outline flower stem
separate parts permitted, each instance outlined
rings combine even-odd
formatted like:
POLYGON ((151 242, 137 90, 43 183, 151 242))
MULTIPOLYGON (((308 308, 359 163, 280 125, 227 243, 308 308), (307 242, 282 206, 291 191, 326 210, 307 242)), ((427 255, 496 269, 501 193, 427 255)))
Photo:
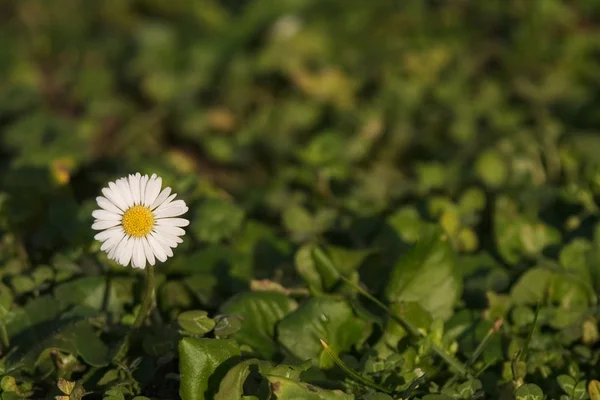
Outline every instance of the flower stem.
POLYGON ((154 287, 154 268, 151 264, 146 267, 146 284, 143 298, 141 306, 128 334, 126 336, 120 346, 119 349, 113 359, 114 362, 121 362, 126 355, 130 344, 132 333, 139 328, 149 314, 153 304, 154 304, 154 296, 155 292, 154 287))

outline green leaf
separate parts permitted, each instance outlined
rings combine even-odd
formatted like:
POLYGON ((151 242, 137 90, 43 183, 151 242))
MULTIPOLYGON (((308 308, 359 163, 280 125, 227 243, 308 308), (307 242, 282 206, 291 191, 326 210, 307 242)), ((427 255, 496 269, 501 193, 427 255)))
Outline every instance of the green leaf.
POLYGON ((580 310, 584 308, 588 305, 596 304, 597 298, 588 280, 566 272, 559 271, 554 274, 550 281, 550 298, 562 307, 570 311, 580 310))
POLYGON ((519 305, 532 305, 547 298, 558 305, 551 321, 551 325, 557 328, 563 328, 575 323, 584 316, 588 306, 595 303, 595 296, 589 282, 569 273, 551 271, 544 268, 533 268, 525 273, 512 288, 510 296, 512 304, 519 305))
POLYGON ((216 323, 212 318, 208 317, 208 313, 206 311, 198 310, 193 310, 191 311, 187 311, 182 313, 177 317, 177 321, 181 328, 193 334, 199 335, 203 335, 211 331, 215 327, 216 323))
POLYGON ((54 326, 49 326, 45 329, 36 329, 35 336, 21 338, 20 348, 14 356, 19 359, 27 365, 32 365, 35 363, 39 363, 42 358, 47 357, 52 350, 59 350, 63 352, 69 353, 74 356, 80 356, 87 364, 97 367, 102 367, 108 365, 110 361, 108 348, 98 337, 90 324, 87 320, 83 320, 73 323, 65 323, 65 321, 59 320, 54 322, 54 326))
POLYGON ((327 255, 328 255, 336 269, 340 273, 346 276, 355 271, 359 268, 368 255, 373 252, 370 250, 351 249, 332 245, 327 245, 324 249, 327 255))
POLYGON ((237 314, 243 316, 242 328, 233 335, 238 342, 249 346, 258 354, 270 360, 277 350, 277 344, 274 339, 275 337, 275 327, 278 322, 297 307, 296 302, 283 294, 274 292, 247 292, 236 295, 221 306, 220 312, 226 314, 237 314))
POLYGON ((306 361, 301 363, 295 364, 282 364, 274 366, 273 368, 269 370, 269 375, 275 376, 279 376, 285 378, 294 380, 299 381, 302 373, 310 369, 312 365, 310 361, 306 361))
POLYGON ((251 367, 255 365, 261 374, 266 374, 271 370, 272 366, 271 362, 255 359, 250 359, 242 362, 230 369, 220 383, 219 390, 213 400, 227 400, 242 399, 244 392, 244 384, 251 372, 251 367))
POLYGON ((415 207, 402 207, 396 211, 390 216, 387 219, 388 224, 390 224, 399 235, 404 242, 411 243, 415 243, 419 239, 422 230, 426 225, 415 207))
POLYGON ((13 392, 4 392, 3 394, 2 392, 1 399, 4 400, 22 400, 23 398, 23 396, 13 392))
POLYGON ((107 279, 101 276, 90 276, 77 279, 61 284, 54 289, 55 298, 59 300, 63 309, 69 306, 85 306, 95 310, 100 311, 106 302, 108 312, 121 313, 121 304, 117 296, 115 288, 111 284, 107 289, 107 279), (109 299, 104 299, 106 295, 109 299))
POLYGON ((220 315, 215 317, 216 324, 214 329, 214 333, 217 338, 229 338, 237 332, 242 328, 243 319, 242 315, 233 314, 229 315, 220 315))
POLYGON ((211 243, 216 243, 229 238, 239 230, 245 217, 244 211, 231 202, 215 198, 211 198, 206 200, 197 207, 195 211, 195 217, 192 221, 190 229, 197 239, 203 241, 211 243))
POLYGON ((494 187, 502 185, 507 178, 508 172, 506 163, 501 154, 494 150, 488 150, 480 155, 476 163, 475 169, 478 175, 482 180, 485 183, 489 186, 494 187))
POLYGON ((311 142, 305 147, 301 147, 298 152, 303 161, 312 166, 317 167, 323 167, 326 165, 334 163, 340 158, 344 156, 346 152, 347 142, 344 137, 340 132, 330 131, 325 131, 314 136, 311 142))
MULTIPOLYGON (((364 339, 369 332, 369 323, 356 317, 352 309, 347 302, 340 298, 331 296, 322 296, 311 298, 295 311, 285 317, 278 325, 278 341, 293 355, 300 360, 312 360, 313 364, 318 365, 323 351, 320 340, 324 339, 335 353, 346 351, 364 339)), ((333 361, 331 360, 324 366, 329 367, 333 366, 333 361)))
POLYGON ((45 282, 50 281, 52 281, 54 277, 54 271, 48 266, 38 266, 33 272, 33 278, 35 282, 36 286, 38 286, 45 282))
POLYGON ((385 291, 386 298, 391 302, 413 301, 418 303, 431 313, 434 318, 447 319, 451 314, 455 303, 461 293, 461 282, 457 273, 456 256, 446 233, 438 227, 429 227, 423 230, 421 238, 414 247, 397 262, 393 270, 385 291))
POLYGON ((214 385, 221 381, 227 370, 223 368, 223 364, 227 361, 235 357, 240 355, 240 350, 236 342, 230 339, 184 338, 179 342, 180 372, 181 381, 179 392, 180 397, 184 400, 201 400, 213 398, 214 393, 219 389, 214 385))
POLYGON ((44 336, 44 332, 40 332, 35 330, 29 329, 40 323, 57 319, 60 313, 60 302, 49 296, 42 296, 29 301, 25 307, 15 310, 7 318, 7 330, 10 337, 16 336, 26 332, 27 336, 34 342, 41 340, 44 336))
POLYGON ((486 204, 486 199, 484 191, 478 188, 469 188, 462 193, 458 202, 458 206, 461 214, 466 214, 475 212, 480 211, 484 209, 486 204))
POLYGON ((496 202, 496 206, 494 210, 494 232, 499 252, 506 262, 510 264, 516 264, 523 257, 535 258, 540 256, 543 250, 548 246, 560 243, 561 237, 560 231, 553 227, 545 224, 538 220, 535 215, 521 215, 519 203, 505 196, 501 196, 496 202))
POLYGON ((126 389, 122 387, 114 387, 105 392, 103 396, 103 400, 126 400, 125 394, 126 390, 126 389))
POLYGON ((437 162, 421 162, 416 165, 416 171, 421 188, 425 191, 437 188, 443 187, 445 181, 447 177, 447 170, 441 163, 437 162))
POLYGON ((327 390, 319 388, 307 383, 298 382, 281 377, 273 376, 267 376, 268 379, 271 385, 271 390, 276 399, 281 400, 353 400, 354 396, 345 393, 339 390, 327 390))
POLYGON ((482 383, 478 380, 469 380, 458 386, 457 389, 458 392, 463 399, 468 399, 475 395, 475 393, 482 389, 482 383))
POLYGON ((103 386, 111 383, 119 379, 119 370, 117 369, 110 369, 102 376, 98 382, 97 381, 98 386, 103 386))
POLYGON ((87 321, 81 321, 75 325, 74 333, 77 349, 79 354, 85 362, 94 367, 102 367, 108 365, 111 361, 109 357, 109 349, 99 337, 97 336, 92 327, 87 321))
POLYGON ((312 294, 323 294, 323 280, 316 266, 313 256, 313 252, 314 244, 305 244, 299 248, 295 255, 295 267, 297 272, 308 286, 309 289, 312 294))
POLYGON ((533 323, 535 316, 534 311, 529 307, 524 306, 518 305, 512 309, 511 313, 511 317, 514 324, 518 327, 524 327, 528 325, 533 323))
POLYGON ((523 250, 527 255, 536 256, 540 254, 546 247, 560 243, 561 237, 560 232, 555 228, 538 222, 536 223, 526 223, 521 227, 520 236, 523 250))
POLYGON ((220 400, 260 398, 266 398, 269 393, 263 393, 262 381, 258 382, 251 380, 250 385, 246 384, 247 379, 254 371, 263 376, 270 375, 298 381, 301 373, 311 367, 310 363, 306 363, 298 365, 287 365, 283 364, 275 366, 271 363, 267 361, 255 359, 251 359, 241 362, 230 369, 220 383, 219 390, 215 396, 215 400, 220 400), (258 392, 259 397, 244 396, 245 389, 252 392, 258 392))
POLYGON ((573 391, 573 396, 572 394, 573 399, 578 400, 582 400, 587 398, 588 394, 586 390, 586 385, 587 381, 583 380, 579 382, 578 382, 573 391))
POLYGON ((592 277, 591 272, 588 265, 592 248, 592 244, 587 240, 581 238, 577 238, 562 248, 559 256, 559 260, 562 267, 576 274, 587 281, 591 281, 592 277))
POLYGON ((34 280, 28 276, 24 275, 19 275, 12 278, 11 283, 12 287, 17 295, 21 295, 25 293, 33 291, 36 287, 36 284, 34 280))
MULTIPOLYGON (((416 328, 424 331, 428 330, 433 320, 429 312, 423 309, 420 304, 413 302, 408 302, 400 304, 392 304, 389 308, 391 314, 402 318, 410 323, 416 328)), ((375 347, 380 354, 387 354, 390 349, 395 349, 401 339, 409 335, 401 325, 391 317, 387 322, 383 334, 375 347)))
POLYGON ((544 395, 541 389, 537 385, 533 384, 524 384, 518 388, 515 394, 516 400, 543 400, 544 395))
POLYGON ((301 235, 302 237, 307 236, 315 232, 315 222, 313 217, 305 208, 295 205, 286 208, 282 216, 284 225, 287 230, 297 235, 301 235))
POLYGON ((15 377, 11 376, 6 375, 8 376, 3 376, 1 380, 0 381, 0 387, 2 391, 19 393, 21 391, 20 390, 17 383, 15 377))
POLYGON ((534 305, 544 297, 547 288, 553 275, 552 272, 544 268, 533 268, 524 273, 513 287, 510 294, 511 300, 513 304, 524 305, 534 305))
POLYGON ((340 277, 340 273, 336 267, 333 263, 331 259, 321 248, 317 246, 313 246, 312 251, 312 255, 314 262, 316 268, 322 280, 325 289, 329 290, 339 281, 340 277))

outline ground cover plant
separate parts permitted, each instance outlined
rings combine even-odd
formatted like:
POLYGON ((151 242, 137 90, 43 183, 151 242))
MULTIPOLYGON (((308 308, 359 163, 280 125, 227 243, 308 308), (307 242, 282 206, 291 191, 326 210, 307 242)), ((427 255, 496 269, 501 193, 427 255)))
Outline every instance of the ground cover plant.
POLYGON ((521 0, 452 1, 332 0, 127 0, 7 0, 0 4, 0 399, 13 399, 358 400, 423 399, 599 399, 600 194, 600 5, 595 1, 521 0), (183 240, 152 267, 154 296, 147 297, 146 276, 152 261, 93 240, 109 223, 98 224, 97 199, 109 182, 136 173, 159 176, 185 203, 177 213, 141 212, 148 219, 184 214, 174 230, 183 240))

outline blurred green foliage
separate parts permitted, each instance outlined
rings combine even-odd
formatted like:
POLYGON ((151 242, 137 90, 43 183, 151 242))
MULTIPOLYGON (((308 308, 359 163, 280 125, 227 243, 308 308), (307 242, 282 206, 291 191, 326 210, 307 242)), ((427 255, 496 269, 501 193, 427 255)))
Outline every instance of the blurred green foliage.
POLYGON ((598 369, 600 266, 600 134, 600 2, 589 0, 392 1, 332 0, 0 0, 0 277, 1 399, 144 399, 148 398, 219 399, 533 399, 596 399, 598 369), (188 234, 172 260, 157 268, 157 305, 122 364, 111 363, 111 356, 133 321, 141 296, 140 275, 109 262, 90 230, 95 199, 107 181, 135 171, 159 174, 190 206, 188 234), (327 341, 332 358, 318 339, 327 341))

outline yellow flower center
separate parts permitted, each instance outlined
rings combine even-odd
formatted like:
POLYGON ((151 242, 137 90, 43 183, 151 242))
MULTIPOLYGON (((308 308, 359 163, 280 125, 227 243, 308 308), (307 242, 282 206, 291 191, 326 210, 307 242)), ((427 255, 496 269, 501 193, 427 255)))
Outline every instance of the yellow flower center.
POLYGON ((150 209, 144 206, 136 205, 125 212, 121 221, 124 231, 129 235, 135 237, 142 237, 151 232, 154 224, 154 217, 150 209))

